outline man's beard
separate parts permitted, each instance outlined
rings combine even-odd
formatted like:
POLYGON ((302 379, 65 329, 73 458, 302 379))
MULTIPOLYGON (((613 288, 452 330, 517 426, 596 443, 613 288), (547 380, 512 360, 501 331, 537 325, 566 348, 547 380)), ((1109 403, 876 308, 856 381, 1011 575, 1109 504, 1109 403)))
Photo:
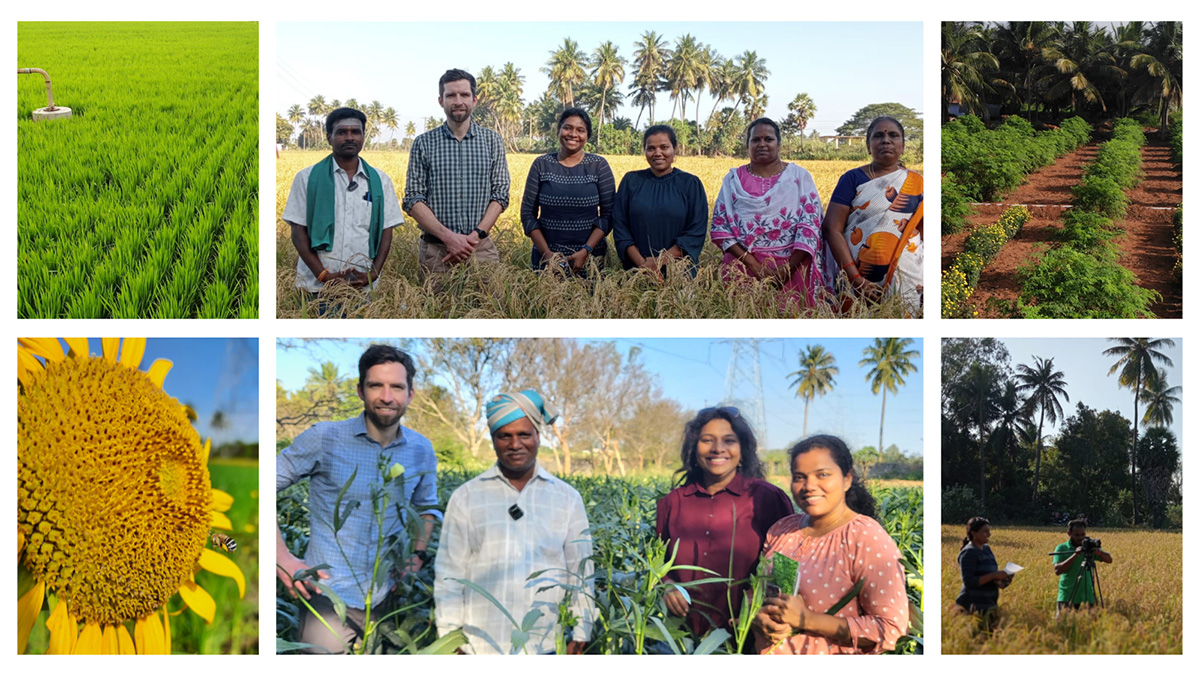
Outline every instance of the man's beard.
POLYGON ((390 421, 379 416, 374 409, 367 407, 364 408, 364 413, 368 420, 375 426, 379 428, 387 428, 398 423, 407 409, 403 406, 399 406, 397 410, 397 415, 390 421))

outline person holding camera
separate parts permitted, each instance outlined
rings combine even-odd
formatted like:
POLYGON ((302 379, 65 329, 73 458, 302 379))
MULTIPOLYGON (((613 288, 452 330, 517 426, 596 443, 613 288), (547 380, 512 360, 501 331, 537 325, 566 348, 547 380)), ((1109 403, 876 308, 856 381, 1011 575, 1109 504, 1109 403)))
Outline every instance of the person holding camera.
POLYGON ((1096 605, 1096 595, 1093 581, 1094 559, 1110 565, 1113 561, 1112 556, 1101 548, 1101 541, 1087 537, 1086 521, 1082 519, 1073 519, 1068 525, 1069 541, 1059 544, 1053 554, 1055 574, 1059 577, 1059 585, 1056 616, 1066 609, 1080 609, 1083 604, 1096 605))
POLYGON ((1013 575, 999 568, 995 557, 988 545, 991 533, 989 520, 982 517, 972 517, 967 524, 967 529, 958 558, 962 581, 962 587, 956 599, 956 605, 966 612, 975 613, 984 613, 997 608, 999 591, 1011 583, 1013 575))

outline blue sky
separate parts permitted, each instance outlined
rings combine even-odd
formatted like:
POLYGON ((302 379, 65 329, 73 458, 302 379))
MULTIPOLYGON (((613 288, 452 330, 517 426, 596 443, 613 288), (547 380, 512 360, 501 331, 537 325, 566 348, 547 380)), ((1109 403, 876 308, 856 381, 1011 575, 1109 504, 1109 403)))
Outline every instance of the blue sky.
MULTIPOLYGON (((774 339, 760 345, 760 359, 767 428, 767 447, 780 449, 803 437, 803 401, 795 397, 788 375, 798 369, 798 353, 810 344, 820 344, 833 354, 840 370, 833 393, 813 401, 809 414, 809 434, 830 433, 842 436, 852 448, 877 444, 881 401, 864 381, 868 370, 857 367, 864 348, 874 341, 866 338, 774 339)), ((616 343, 619 352, 626 353, 635 346, 641 347, 641 360, 649 371, 658 374, 664 395, 694 409, 721 404, 732 346, 720 340, 678 338, 674 339, 619 339, 602 341, 616 343)), ((896 444, 908 454, 923 454, 922 411, 924 362, 918 360, 918 371, 912 374, 897 395, 888 394, 884 436, 884 445, 896 444)), ((341 342, 321 341, 296 350, 277 349, 277 378, 289 392, 303 385, 308 368, 327 360, 335 362, 342 373, 357 373, 357 359, 370 339, 341 342)), ((736 395, 752 395, 753 385, 745 380, 736 395)), ((912 348, 923 354, 922 341, 918 339, 912 348)), ((751 361, 745 360, 742 370, 751 372, 751 361)), ((749 416, 749 406, 743 406, 743 415, 749 416)), ((416 382, 419 396, 421 383, 416 382)))
MULTIPOLYGON (((1034 356, 1053 359, 1055 369, 1064 373, 1070 400, 1061 402, 1067 416, 1073 415, 1079 402, 1098 410, 1114 410, 1130 420, 1133 416, 1134 397, 1132 390, 1118 387, 1118 374, 1107 375, 1116 358, 1103 355, 1103 351, 1116 345, 1103 338, 1046 338, 1040 339, 1022 338, 1018 339, 999 339, 1009 350, 1013 370, 1019 364, 1034 365, 1034 356)), ((1183 384, 1183 340, 1175 338, 1175 347, 1162 350, 1175 365, 1167 368, 1168 383, 1173 386, 1183 384)), ((1181 442, 1184 413, 1180 406, 1176 406, 1173 423, 1169 428, 1181 442)), ((1046 434, 1056 432, 1061 425, 1046 423, 1046 434)), ((1139 415, 1144 414, 1144 405, 1139 405, 1139 415)), ((1186 390, 1178 397, 1185 402, 1186 390)))
MULTIPOLYGON (((767 115, 778 120, 787 115, 787 105, 798 93, 807 92, 819 108, 808 129, 831 134, 865 104, 896 101, 922 112, 922 30, 920 22, 854 23, 812 22, 700 22, 650 21, 638 22, 387 23, 277 23, 276 75, 278 100, 272 105, 282 115, 293 104, 305 105, 316 94, 324 94, 326 100, 356 98, 365 104, 377 98, 385 107, 393 106, 402 118, 398 138, 410 119, 421 133, 425 116, 445 117, 437 101, 437 80, 446 69, 458 67, 476 74, 486 65, 498 69, 511 60, 525 77, 524 98, 528 104, 546 91, 548 79, 540 70, 566 36, 575 40, 587 55, 607 39, 614 42, 625 59, 632 60, 635 42, 647 29, 656 31, 671 43, 688 32, 729 59, 749 49, 765 60, 771 74, 766 83, 769 100, 767 115), (350 45, 348 50, 335 50, 331 45, 350 45)), ((656 117, 668 118, 672 104, 666 93, 659 95, 656 117)), ((706 93, 701 95, 702 122, 708 117, 714 103, 706 93)), ((627 104, 617 114, 636 122, 638 110, 627 104)), ((633 69, 627 65, 624 92, 632 81, 633 69)), ((693 102, 687 118, 695 119, 693 102)))
MULTIPOLYGON (((149 338, 141 368, 144 372, 156 359, 163 358, 173 361, 173 365, 164 382, 164 391, 184 403, 191 405, 198 415, 195 426, 202 439, 212 437, 214 445, 235 440, 254 443, 258 437, 258 339, 252 338, 216 339, 210 338, 149 338), (214 432, 210 423, 214 412, 223 409, 230 428, 214 432)), ((89 338, 89 351, 94 355, 103 354, 100 338, 89 338)))

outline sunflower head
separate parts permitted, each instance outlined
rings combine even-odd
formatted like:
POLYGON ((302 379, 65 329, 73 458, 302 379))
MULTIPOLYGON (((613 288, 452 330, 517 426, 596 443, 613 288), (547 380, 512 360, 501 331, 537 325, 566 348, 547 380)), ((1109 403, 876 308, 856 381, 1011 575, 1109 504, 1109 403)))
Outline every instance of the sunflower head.
POLYGON ((126 339, 124 358, 118 360, 116 346, 105 340, 105 358, 88 358, 85 345, 69 339, 70 354, 65 357, 56 340, 19 340, 18 453, 18 540, 23 552, 22 564, 45 591, 53 593, 64 607, 73 631, 75 620, 85 623, 81 641, 93 627, 108 629, 137 621, 138 629, 184 587, 196 589, 192 576, 205 554, 205 543, 214 520, 214 496, 207 467, 207 448, 191 425, 184 407, 161 388, 171 363, 159 360, 148 373, 137 370, 146 341, 126 339))

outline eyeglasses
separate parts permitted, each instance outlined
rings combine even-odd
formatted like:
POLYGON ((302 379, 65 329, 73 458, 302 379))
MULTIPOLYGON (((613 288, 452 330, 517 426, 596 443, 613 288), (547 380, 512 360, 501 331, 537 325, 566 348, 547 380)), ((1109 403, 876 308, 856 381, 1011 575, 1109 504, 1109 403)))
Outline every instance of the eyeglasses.
POLYGON ((359 186, 356 180, 351 180, 346 191, 350 192, 354 192, 359 186))
POLYGON ((741 416, 738 408, 730 406, 722 406, 720 407, 710 407, 700 410, 697 414, 698 416, 718 412, 726 414, 736 418, 741 416))

